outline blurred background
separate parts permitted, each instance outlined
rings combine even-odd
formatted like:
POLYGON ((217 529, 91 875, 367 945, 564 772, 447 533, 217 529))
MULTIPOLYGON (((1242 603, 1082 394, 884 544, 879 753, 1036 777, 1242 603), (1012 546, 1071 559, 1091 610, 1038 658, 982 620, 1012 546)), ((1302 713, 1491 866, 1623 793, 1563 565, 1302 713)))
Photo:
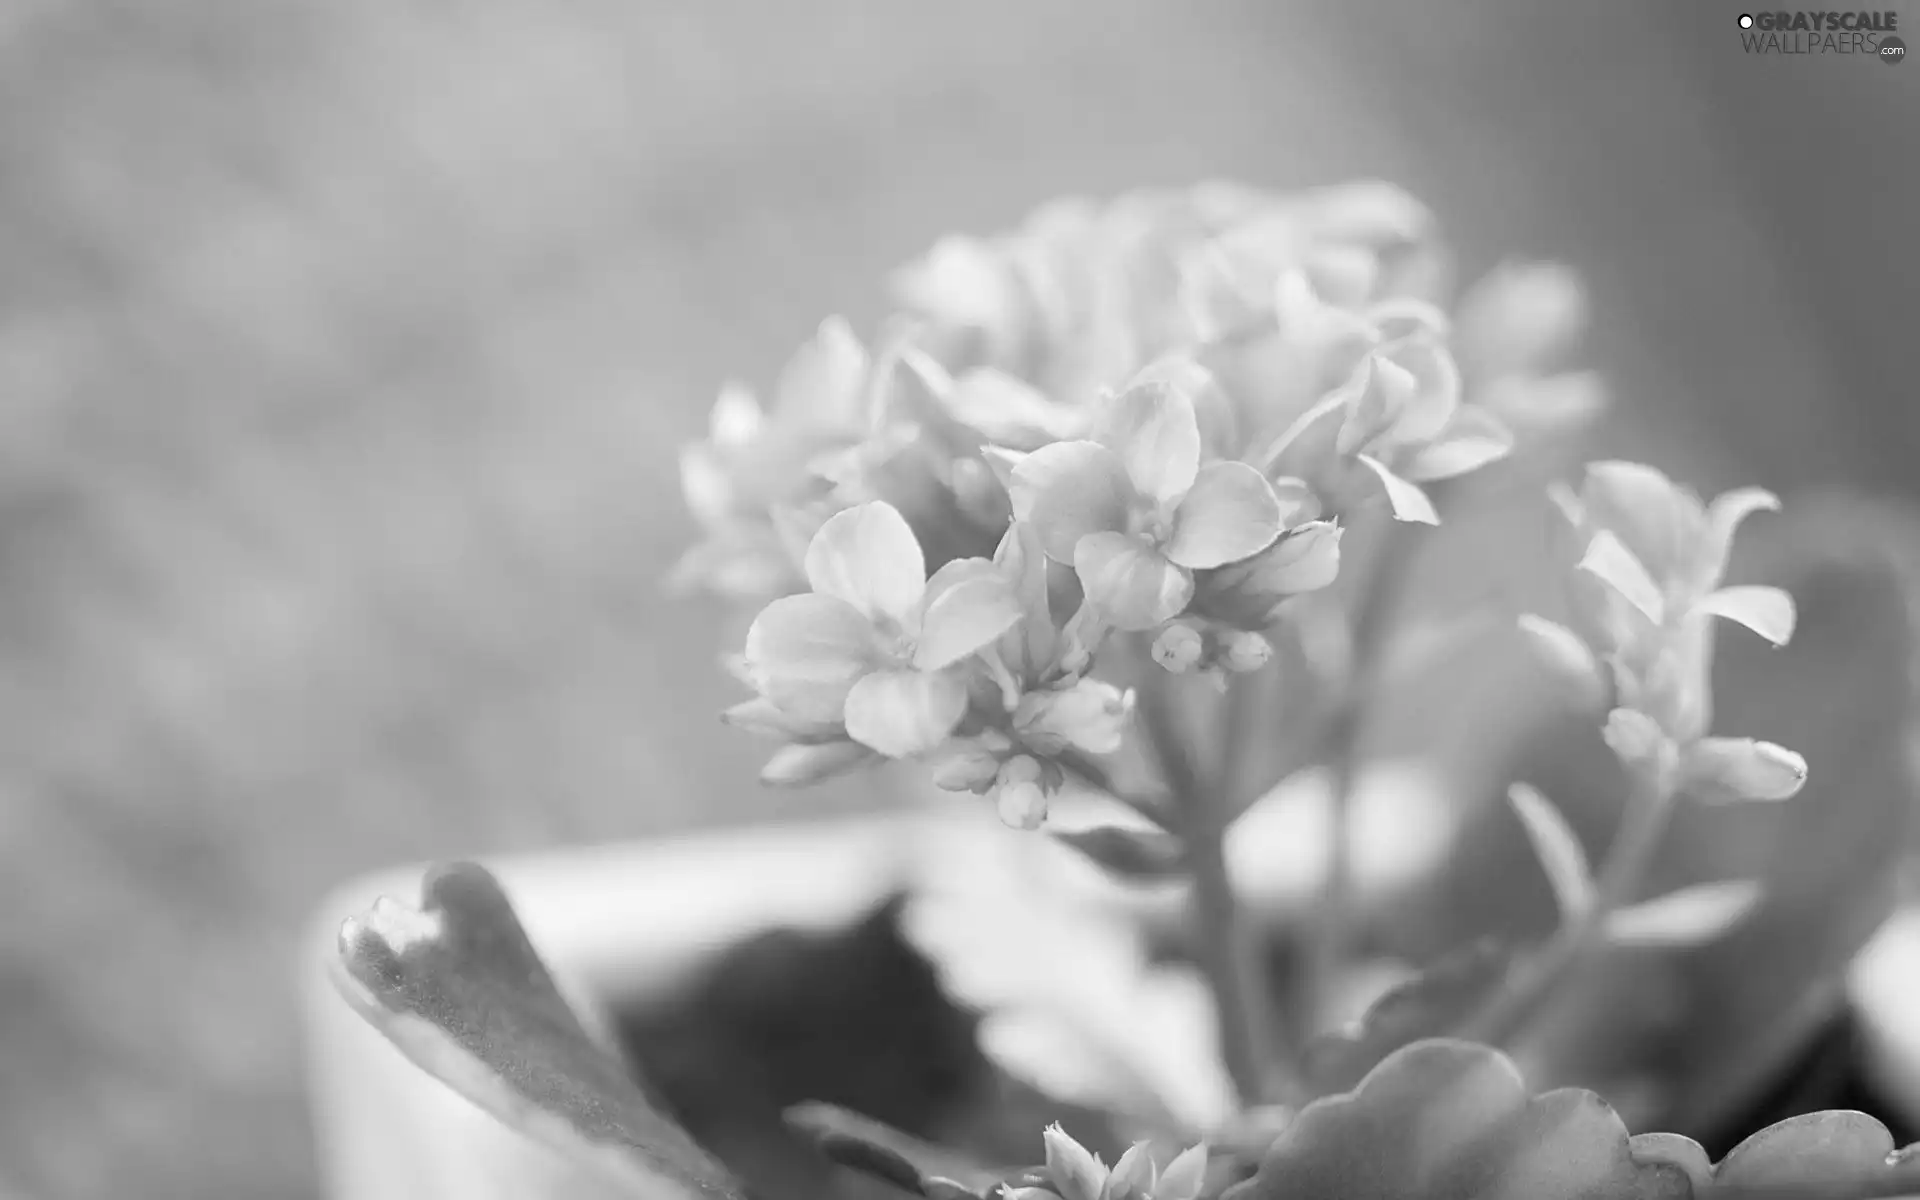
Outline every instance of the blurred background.
POLYGON ((946 7, 839 0, 0 0, 0 901, 0 1185, 43 1196, 314 1196, 291 978, 295 933, 328 885, 412 858, 519 850, 876 803, 871 786, 800 795, 764 791, 714 713, 730 696, 711 615, 658 584, 687 538, 673 459, 727 376, 761 383, 827 312, 873 321, 885 272, 949 229, 995 230, 1050 196, 1226 176, 1277 188, 1378 176, 1406 185, 1437 209, 1471 275, 1507 256, 1564 259, 1592 282, 1597 322, 1590 355, 1622 397, 1603 449, 1639 452, 1708 489, 1752 481, 1784 491, 1835 480, 1909 493, 1920 434, 1909 355, 1920 312, 1912 239, 1920 200, 1920 66, 1742 55, 1731 3, 1575 4, 1258 0, 992 0, 946 7))

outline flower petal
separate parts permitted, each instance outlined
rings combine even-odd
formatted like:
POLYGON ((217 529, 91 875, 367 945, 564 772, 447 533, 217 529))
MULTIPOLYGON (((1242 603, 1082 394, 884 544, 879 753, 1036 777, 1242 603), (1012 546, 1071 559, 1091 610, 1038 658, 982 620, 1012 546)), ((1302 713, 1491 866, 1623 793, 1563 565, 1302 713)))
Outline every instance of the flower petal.
POLYGON ((1707 596, 1698 606, 1699 611, 1729 619, 1743 625, 1778 646, 1790 641, 1796 622, 1796 608, 1791 595, 1777 587, 1748 585, 1723 588, 1707 596))
POLYGON ((796 352, 781 372, 773 408, 778 415, 816 425, 839 426, 864 426, 864 393, 871 358, 845 319, 835 316, 822 323, 815 336, 796 352))
POLYGON ((1196 580, 1194 611, 1242 629, 1260 629, 1272 624, 1277 606, 1291 596, 1328 587, 1339 574, 1342 528, 1330 521, 1315 521, 1291 530, 1263 551, 1251 558, 1201 574, 1196 580))
POLYGON ((990 367, 968 372, 955 383, 946 400, 953 417, 978 432, 993 444, 1026 450, 1078 436, 1086 423, 1082 409, 1059 403, 1025 381, 990 367))
POLYGON ((679 456, 680 475, 684 500, 689 512, 700 525, 711 528, 720 524, 734 513, 737 495, 732 476, 713 445, 706 443, 693 443, 682 447, 679 456))
POLYGON ((1607 407, 1610 399, 1604 382, 1596 371, 1562 372, 1544 377, 1510 376, 1496 378, 1476 387, 1477 406, 1492 411, 1529 441, 1567 435, 1594 421, 1607 407))
POLYGON ((886 376, 886 386, 881 391, 877 419, 884 428, 909 428, 919 425, 953 426, 954 416, 949 410, 949 403, 956 384, 951 375, 939 361, 919 348, 905 346, 891 355, 886 376))
POLYGON ((1156 1172, 1149 1144, 1145 1142, 1136 1142, 1125 1151, 1112 1169, 1102 1194, 1105 1200, 1148 1200, 1152 1191, 1156 1172))
POLYGON ((1273 481, 1273 489, 1280 502, 1282 526, 1289 529, 1320 519, 1323 510, 1321 500, 1303 480, 1292 477, 1281 477, 1273 481))
POLYGON ((1344 429, 1347 410, 1355 403, 1370 379, 1370 369, 1364 360, 1350 377, 1297 415, 1250 460, 1266 474, 1315 475, 1325 459, 1336 453, 1340 431, 1344 429))
POLYGON ((1187 355, 1171 355, 1147 364, 1134 377, 1134 382, 1162 381, 1186 394, 1193 406, 1201 439, 1202 457, 1234 457, 1240 447, 1238 417, 1232 398, 1215 374, 1206 365, 1187 355))
POLYGON ((1416 380, 1409 370, 1383 357, 1371 355, 1359 368, 1360 385, 1346 413, 1335 442, 1337 453, 1351 455, 1367 447, 1391 429, 1412 397, 1416 387, 1416 380))
POLYGON ((1179 499, 1192 485, 1199 467, 1201 439, 1193 402, 1183 388, 1165 378, 1150 378, 1134 383, 1105 403, 1096 439, 1118 456, 1135 490, 1163 505, 1179 499))
POLYGON ((1282 596, 1319 590, 1330 585, 1337 576, 1340 560, 1341 527, 1332 521, 1314 521, 1291 530, 1266 553, 1262 554, 1251 582, 1263 590, 1282 596))
POLYGON ((1610 913, 1605 922, 1606 939, 1619 945, 1676 947, 1704 944, 1723 936, 1747 916, 1762 898, 1760 885, 1750 880, 1713 882, 1684 888, 1610 913))
POLYGON ((1014 726, 1028 746, 1042 753, 1057 754, 1069 746, 1097 756, 1118 752, 1133 711, 1133 695, 1103 681, 1083 677, 1065 690, 1032 692, 1023 697, 1013 716, 1014 726))
POLYGON ((1734 536, 1746 518, 1758 512, 1778 512, 1781 506, 1779 500, 1772 492, 1752 487, 1732 490, 1716 497, 1708 506, 1706 518, 1708 533, 1698 569, 1701 575, 1699 586, 1704 589, 1713 587, 1725 573, 1734 536))
POLYGON ((761 735, 775 737, 783 741, 808 744, 840 739, 842 728, 838 718, 831 721, 808 720, 787 712, 763 696, 732 706, 722 713, 724 723, 761 735))
POLYGON ((1579 276, 1563 265, 1545 262, 1514 262, 1500 265, 1470 288, 1459 303, 1455 343, 1476 378, 1503 376, 1535 376, 1559 363, 1588 324, 1589 301, 1579 276))
MULTIPOLYGON (((913 653, 913 666, 924 671, 938 670, 973 654, 1011 629, 1024 615, 1019 599, 1010 584, 995 573, 967 579, 944 587, 927 606, 913 653)), ((993 564, 978 559, 989 572, 993 564)))
POLYGON ((711 411, 709 421, 709 438, 717 448, 729 449, 746 445, 758 435, 766 420, 758 402, 750 390, 738 382, 729 382, 721 390, 711 411))
POLYGON ((1458 410, 1452 423, 1440 437, 1416 450, 1403 467, 1403 474, 1412 481, 1425 482, 1452 478, 1484 467, 1505 457, 1513 450, 1514 438, 1510 430, 1492 413, 1480 407, 1465 407, 1458 410))
POLYGON ((1381 349, 1381 357, 1404 370, 1412 381, 1411 389, 1387 437, 1396 445, 1418 445, 1439 437, 1453 422, 1460 408, 1462 384, 1458 368, 1445 345, 1433 337, 1412 335, 1381 349))
POLYGON ((1708 737, 1689 746, 1682 763, 1681 786, 1696 799, 1709 803, 1734 803, 1748 801, 1780 801, 1792 798, 1803 788, 1809 770, 1803 756, 1774 743, 1747 738, 1708 737))
POLYGON ((1247 558, 1270 546, 1283 528, 1281 504, 1271 484, 1254 468, 1241 462, 1215 462, 1200 470, 1175 512, 1172 532, 1164 547, 1167 557, 1176 564, 1194 569, 1212 568, 1247 558))
POLYGON ((984 446, 979 453, 1002 488, 1011 492, 1014 468, 1027 456, 1027 452, 1013 451, 1002 447, 984 446))
POLYGON ((1366 315, 1378 327, 1383 338, 1392 341, 1417 336, 1433 339, 1447 338, 1451 328, 1451 322, 1445 313, 1430 302, 1407 296, 1396 296, 1371 306, 1366 315))
POLYGON ((1379 479, 1384 489, 1392 515, 1396 520, 1434 525, 1439 525, 1439 517, 1430 499, 1419 486, 1400 477, 1383 463, 1369 455, 1361 454, 1356 459, 1379 479))
POLYGON ((1013 635, 1002 639, 998 648, 1006 665, 1019 678, 1036 681, 1054 662, 1060 647, 1060 633, 1054 622, 1050 588, 1051 565, 1032 527, 1017 522, 1010 525, 995 553, 994 566, 1011 585, 1020 605, 1024 619, 1013 635))
POLYGON ((815 593, 836 597, 870 618, 884 617, 906 628, 914 620, 926 590, 925 560, 917 538, 899 511, 881 500, 846 509, 827 519, 809 542, 805 560, 805 573, 815 593))
POLYGON ((1334 304, 1346 307, 1362 305, 1378 288, 1382 267, 1379 256, 1366 248, 1353 245, 1331 244, 1315 250, 1305 266, 1314 290, 1334 304))
POLYGON ((801 787, 813 785, 845 774, 876 761, 877 757, 870 749, 852 741, 841 740, 825 743, 784 746, 772 755, 760 773, 761 783, 777 787, 801 787))
POLYGON ((1290 269, 1278 273, 1273 288, 1273 309, 1280 334, 1289 343, 1332 360, 1358 362, 1358 356, 1378 341, 1377 330, 1360 315, 1320 297, 1304 270, 1290 269))
POLYGON ((1089 604, 1110 624, 1121 630, 1144 631, 1178 615, 1193 596, 1194 585, 1191 573, 1167 560, 1157 549, 1136 538, 1121 533, 1101 532, 1083 538, 1075 551, 1074 564, 1089 604))
POLYGON ((896 272, 893 281, 894 294, 909 308, 958 324, 997 334, 1018 319, 1021 300, 1017 282, 994 246, 974 237, 951 235, 940 239, 921 259, 896 272))
POLYGON ((1600 579, 1636 608, 1650 621, 1657 625, 1665 620, 1665 599, 1649 569, 1612 530, 1603 529, 1593 537, 1577 567, 1600 579))
POLYGON ((1610 530, 1643 565, 1653 579, 1664 582, 1680 576, 1706 532, 1706 512, 1698 499, 1659 471, 1645 464, 1613 460, 1589 464, 1580 498, 1588 519, 1596 529, 1610 530))
POLYGON ((931 751, 947 739, 964 716, 967 706, 966 684, 956 673, 942 671, 889 670, 870 673, 857 682, 846 697, 845 716, 849 736, 889 758, 904 758, 931 751))
POLYGON ((1208 1147, 1203 1143, 1194 1146, 1176 1156, 1160 1173, 1154 1192, 1154 1200, 1195 1200, 1204 1184, 1209 1155, 1208 1147))
POLYGON ((777 599, 760 612, 748 630, 743 658, 751 685, 781 710, 803 721, 832 722, 840 720, 849 690, 881 661, 872 626, 868 619, 839 598, 816 594, 801 594, 777 599))
POLYGON ((799 573, 803 572, 807 551, 814 537, 829 518, 841 509, 829 502, 821 504, 776 503, 768 506, 768 516, 774 543, 799 573))
POLYGON ((1108 1173, 1096 1157, 1065 1132, 1057 1123, 1044 1130, 1045 1170, 1054 1188, 1064 1200, 1098 1200, 1108 1173))
POLYGON ((1076 545, 1089 534, 1123 529, 1133 490, 1120 459, 1106 447, 1090 441, 1070 441, 1045 446, 1022 459, 1012 468, 1010 490, 1015 519, 1033 526, 1048 556, 1062 563, 1073 563, 1076 545))

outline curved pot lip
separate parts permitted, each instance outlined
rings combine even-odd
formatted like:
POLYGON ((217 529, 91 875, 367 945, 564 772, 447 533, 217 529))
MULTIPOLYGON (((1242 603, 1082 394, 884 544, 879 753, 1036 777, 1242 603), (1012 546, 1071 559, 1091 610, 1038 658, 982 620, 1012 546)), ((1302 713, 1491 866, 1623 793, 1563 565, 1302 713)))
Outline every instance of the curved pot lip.
MULTIPOLYGON (((900 880, 901 849, 926 818, 906 813, 876 813, 790 823, 765 823, 503 856, 473 855, 498 877, 531 939, 557 976, 591 993, 628 995, 666 987, 717 948, 774 924, 824 929, 853 918, 900 880)), ((416 901, 426 861, 373 871, 340 884, 315 907, 302 943, 302 976, 313 981, 312 965, 332 956, 341 922, 385 894, 409 903, 416 901)))

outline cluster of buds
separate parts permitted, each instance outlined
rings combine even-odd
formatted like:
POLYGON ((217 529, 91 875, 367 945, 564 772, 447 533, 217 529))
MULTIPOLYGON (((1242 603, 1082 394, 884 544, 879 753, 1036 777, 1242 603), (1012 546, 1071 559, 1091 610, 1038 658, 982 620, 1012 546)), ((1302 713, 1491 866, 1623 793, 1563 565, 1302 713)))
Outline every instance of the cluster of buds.
POLYGON ((1664 793, 1684 793, 1709 802, 1788 799, 1799 791, 1808 770, 1801 756, 1776 744, 1752 739, 1708 736, 1712 717, 1711 666, 1715 622, 1730 619, 1778 646, 1790 640, 1795 622, 1794 601, 1779 587, 1723 585, 1734 532, 1747 516, 1779 507, 1774 496, 1758 489, 1735 489, 1707 504, 1651 467, 1624 461, 1591 463, 1579 492, 1559 485, 1551 493, 1580 550, 1573 581, 1571 628, 1530 614, 1521 619, 1522 628, 1585 704, 1606 715, 1606 740, 1626 765, 1650 779, 1664 793))
MULTIPOLYGON (((1515 444, 1507 417, 1467 398, 1446 315, 1435 303, 1437 258, 1426 211, 1398 190, 1370 184, 1282 198, 1224 185, 1051 206, 1000 239, 948 238, 896 279, 903 308, 871 349, 833 320, 789 363, 766 411, 736 386, 716 404, 709 438, 684 454, 685 490, 707 536, 681 564, 683 582, 768 603, 751 627, 738 672, 758 694, 729 718, 784 741, 764 774, 772 783, 811 783, 883 758, 925 761, 942 787, 993 795, 1009 824, 1037 827, 1076 758, 1114 753, 1125 738, 1133 697, 1096 676, 1103 646, 1131 645, 1171 672, 1239 673, 1264 667, 1292 600, 1335 581, 1347 517, 1362 505, 1384 504, 1396 519, 1433 524, 1439 517, 1425 486, 1499 461, 1515 444)), ((1486 379, 1536 378, 1559 321, 1521 341, 1477 350, 1486 379)), ((1497 313, 1510 285, 1476 302, 1497 313)))
POLYGON ((1056 1124, 1044 1132, 1045 1166, 1028 1177, 1003 1185, 997 1193, 1001 1200, 1195 1200, 1206 1184, 1209 1155, 1205 1144, 1193 1146, 1173 1157, 1163 1169, 1156 1164, 1148 1144, 1138 1143, 1129 1148, 1111 1169, 1056 1124))

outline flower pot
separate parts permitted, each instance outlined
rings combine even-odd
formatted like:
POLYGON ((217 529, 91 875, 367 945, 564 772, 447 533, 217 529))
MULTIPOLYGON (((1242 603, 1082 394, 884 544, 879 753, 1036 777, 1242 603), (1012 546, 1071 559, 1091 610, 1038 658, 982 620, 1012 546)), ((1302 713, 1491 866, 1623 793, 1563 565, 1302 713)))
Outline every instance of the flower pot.
MULTIPOLYGON (((643 999, 684 979, 719 948, 778 925, 823 928, 850 921, 889 891, 897 870, 897 849, 912 831, 909 818, 873 815, 792 827, 768 827, 508 859, 489 863, 510 895, 530 937, 592 1030, 607 1035, 600 998, 643 999)), ((417 1068, 339 997, 322 965, 332 957, 341 921, 385 894, 411 900, 419 891, 420 866, 366 876, 337 889, 323 902, 305 946, 302 968, 314 1113, 324 1194, 344 1200, 414 1200, 547 1195, 570 1177, 566 1165, 417 1068)))
MULTIPOLYGON (((532 940, 597 1035, 611 1040, 610 1006, 633 1007, 670 994, 721 951, 758 933, 784 928, 826 931, 849 925, 898 888, 929 844, 949 856, 999 844, 1002 830, 969 816, 915 811, 851 817, 802 825, 760 827, 498 860, 489 864, 508 891, 532 940)), ((339 997, 321 966, 331 956, 341 920, 384 894, 411 899, 418 890, 420 867, 409 867, 361 878, 338 889, 321 905, 303 955, 302 976, 310 1050, 311 1088, 325 1194, 338 1200, 413 1200, 594 1194, 568 1164, 485 1113, 409 1062, 339 997)), ((1890 921, 1857 963, 1840 1078, 1826 1078, 1815 1107, 1848 1107, 1853 1097, 1870 1094, 1883 1120, 1920 1127, 1920 1012, 1909 1001, 1920 989, 1920 911, 1907 910, 1890 921)), ((1125 903, 1125 892, 1086 889, 1094 904, 1125 903)))

